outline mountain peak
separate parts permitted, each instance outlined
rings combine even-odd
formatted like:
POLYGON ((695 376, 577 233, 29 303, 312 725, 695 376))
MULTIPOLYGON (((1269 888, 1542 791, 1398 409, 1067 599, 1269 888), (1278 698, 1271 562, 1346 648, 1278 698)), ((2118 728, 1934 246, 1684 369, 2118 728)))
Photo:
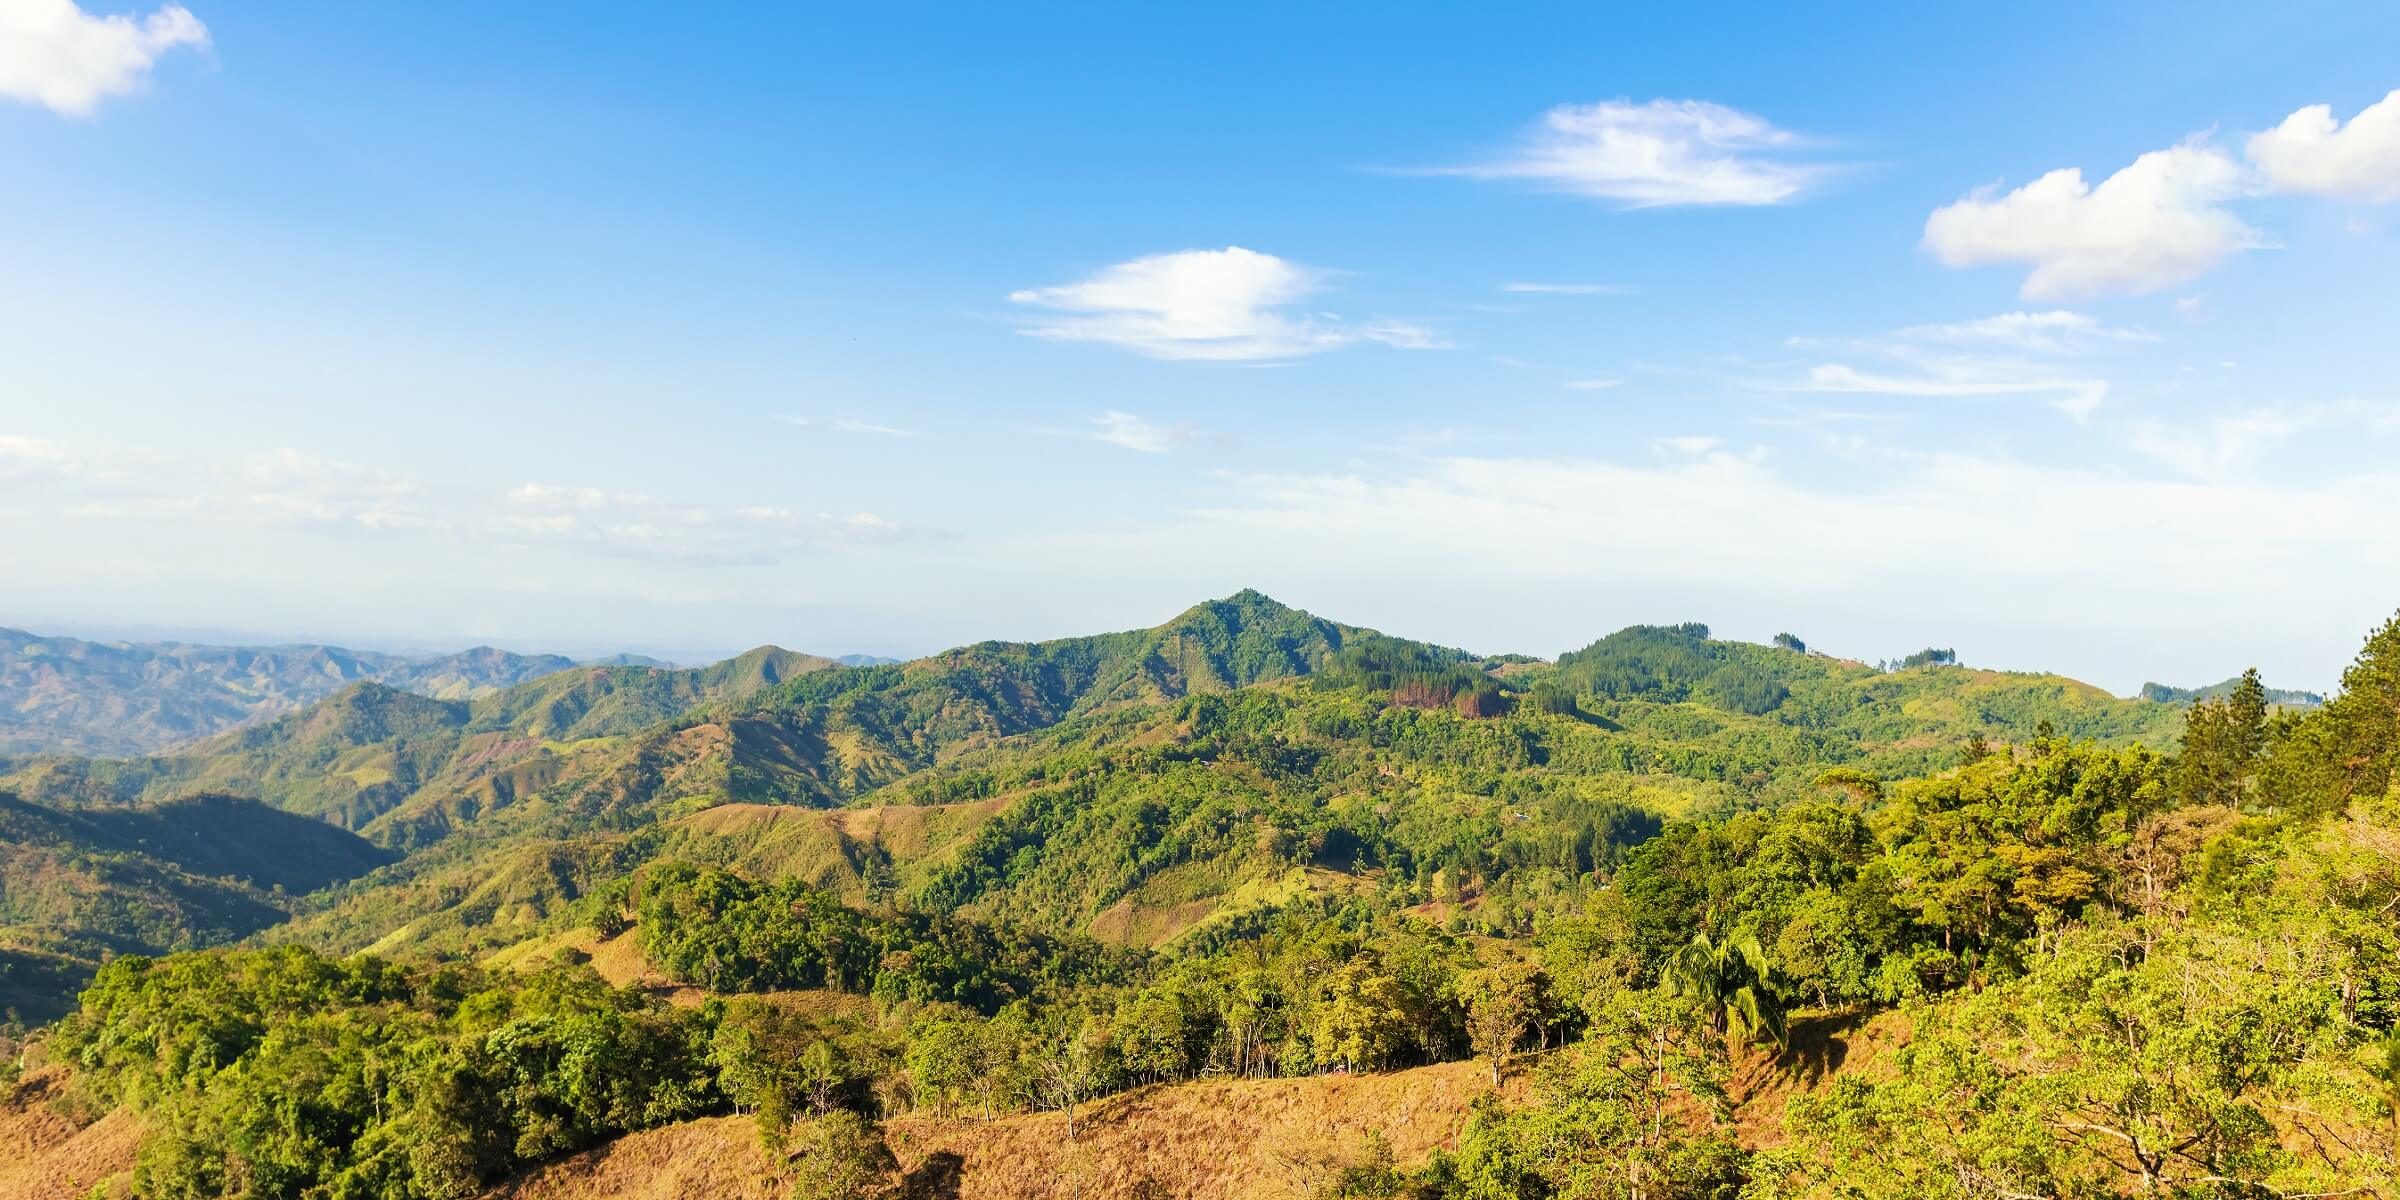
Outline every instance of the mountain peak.
POLYGON ((1311 619, 1311 614, 1284 604, 1253 588, 1245 588, 1226 597, 1204 601, 1188 608, 1161 628, 1175 628, 1199 619, 1213 619, 1237 628, 1254 623, 1287 620, 1292 618, 1311 619))

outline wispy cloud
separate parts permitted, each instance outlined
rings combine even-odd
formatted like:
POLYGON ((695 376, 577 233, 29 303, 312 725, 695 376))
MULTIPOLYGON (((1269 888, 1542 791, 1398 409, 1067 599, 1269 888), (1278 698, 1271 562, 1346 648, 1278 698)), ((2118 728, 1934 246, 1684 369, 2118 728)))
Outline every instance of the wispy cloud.
POLYGON ((102 99, 131 92, 140 86, 159 57, 176 48, 207 46, 208 30, 190 11, 177 4, 167 4, 139 20, 124 15, 92 16, 71 0, 6 0, 0 3, 0 96, 37 104, 67 116, 88 116, 102 99))
POLYGON ((1529 183, 1542 187, 1615 202, 1629 208, 1695 205, 1754 206, 1788 203, 1822 180, 1832 167, 1793 159, 1808 142, 1754 114, 1706 101, 1660 99, 1642 103, 1621 99, 1551 108, 1513 147, 1485 162, 1433 169, 1425 173, 1529 183))
POLYGON ((715 505, 683 502, 628 490, 532 481, 501 487, 437 486, 402 470, 281 449, 226 463, 142 455, 111 457, 84 455, 54 443, 0 435, 0 487, 22 487, 16 507, 96 520, 190 523, 360 538, 435 536, 459 542, 563 546, 616 556, 696 562, 755 562, 807 547, 880 543, 934 535, 869 512, 814 511, 776 504, 715 505))
POLYGON ((2087 315, 2066 310, 2014 312, 1961 321, 1921 324, 1866 337, 1792 337, 1785 344, 1798 349, 1827 350, 1871 356, 1882 364, 1864 368, 1842 360, 1809 365, 1800 381, 1768 385, 1777 390, 1913 397, 2039 397, 2078 422, 2087 420, 2108 395, 2109 383, 2091 371, 2088 364, 2069 367, 2061 364, 2107 344, 2152 340, 2149 334, 2109 326, 2087 315))
POLYGON ((1091 435, 1096 440, 1138 452, 1154 454, 1166 453, 1192 436, 1188 426, 1162 426, 1130 413, 1111 410, 1094 419, 1094 424, 1101 427, 1091 435))
POLYGON ((778 415, 778 420, 799 428, 825 428, 837 432, 890 437, 911 438, 919 436, 918 431, 846 417, 838 417, 826 420, 800 415, 778 415))
POLYGON ((1632 293, 1635 289, 1628 285, 1592 283, 1507 282, 1500 285, 1500 290, 1507 293, 1573 295, 1619 295, 1632 293))
POLYGON ((2136 422, 2130 427, 2129 448, 2195 479, 2220 482, 2248 479, 2263 456, 2281 443, 2307 433, 2336 429, 2351 435, 2379 436, 2400 433, 2400 406, 2348 399, 2322 403, 2265 405, 2225 415, 2165 421, 2152 419, 2136 422))
POLYGON ((1617 388, 1623 381, 1617 378, 1601 378, 1597 377, 1568 380, 1564 386, 1570 390, 1585 391, 1597 391, 1617 388))
POLYGON ((1924 342, 1986 344, 2055 353, 2080 352, 2109 342, 2155 342, 2157 337, 2144 331, 2110 326, 2089 315, 2066 310, 2034 312, 2012 312, 1961 321, 1907 327, 1893 332, 1891 338, 1924 342))
POLYGON ((1914 397, 1983 397, 2021 395, 2048 397, 2051 405, 2077 421, 2087 420, 2105 399, 2109 387, 2105 380, 2025 373, 2015 364, 1970 360, 1933 363, 1915 374, 1880 373, 1860 370, 1845 364, 1820 364, 1810 369, 1806 381, 1793 389, 1798 391, 1914 397))
POLYGON ((1294 359, 1368 341, 1410 350, 1441 347, 1430 328, 1410 322, 1379 320, 1353 326, 1330 314, 1294 314, 1289 306, 1325 287, 1326 273, 1276 256, 1235 246, 1219 250, 1184 250, 1121 262, 1076 283, 1015 291, 1012 302, 1049 311, 1023 328, 1023 333, 1048 340, 1108 344, 1165 360, 1265 361, 1294 359))

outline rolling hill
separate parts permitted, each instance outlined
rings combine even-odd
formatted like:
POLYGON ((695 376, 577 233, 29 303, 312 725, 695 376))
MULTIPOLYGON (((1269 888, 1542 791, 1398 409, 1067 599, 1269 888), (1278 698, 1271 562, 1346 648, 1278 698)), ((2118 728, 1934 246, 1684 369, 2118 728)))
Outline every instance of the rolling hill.
POLYGON ((390 856, 341 829, 244 799, 204 793, 156 805, 51 808, 0 792, 0 1006, 37 1020, 54 1016, 104 957, 123 954, 158 954, 229 942, 288 919, 296 897, 373 870, 390 856))

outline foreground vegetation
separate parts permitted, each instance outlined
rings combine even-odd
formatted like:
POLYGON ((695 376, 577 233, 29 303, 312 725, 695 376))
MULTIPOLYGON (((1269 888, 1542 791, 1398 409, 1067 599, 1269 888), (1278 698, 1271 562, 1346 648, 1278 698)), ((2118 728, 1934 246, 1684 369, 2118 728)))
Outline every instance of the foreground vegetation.
POLYGON ((938 666, 811 671, 763 689, 749 708, 676 718, 771 721, 786 732, 871 730, 896 767, 810 776, 864 805, 738 842, 669 790, 620 787, 595 811, 574 782, 351 886, 278 936, 316 942, 112 960, 27 1060, 68 1065, 88 1102, 138 1110, 150 1130, 124 1187, 137 1196, 462 1197, 565 1151, 703 1114, 744 1114, 796 1195, 874 1196, 911 1166, 883 1123, 1052 1112, 1064 1144, 1100 1097, 1180 1080, 1359 1074, 1469 1058, 1492 1087, 1450 1147, 1404 1163, 1375 1141, 1295 1151, 1294 1184, 1326 1195, 1449 1198, 2308 1196, 2393 1194, 2400 1106, 2400 621, 2377 632, 2324 706, 2278 709, 2254 676, 2190 708, 2121 701, 1932 662, 1884 671, 1777 648, 1716 643, 1694 626, 1628 630, 1554 665, 1484 660, 1288 615, 1045 648, 978 647, 938 666), (439 882, 532 847, 552 866, 515 922, 439 882), (604 982, 576 946, 623 945, 702 1001, 685 1006, 604 982), (1831 1062, 1825 1031, 1874 1023, 1904 1030, 1873 1064, 1831 1062), (1761 1119, 1761 1073, 1811 1080, 1761 1119), (374 955, 344 954, 362 929, 385 942, 374 955))

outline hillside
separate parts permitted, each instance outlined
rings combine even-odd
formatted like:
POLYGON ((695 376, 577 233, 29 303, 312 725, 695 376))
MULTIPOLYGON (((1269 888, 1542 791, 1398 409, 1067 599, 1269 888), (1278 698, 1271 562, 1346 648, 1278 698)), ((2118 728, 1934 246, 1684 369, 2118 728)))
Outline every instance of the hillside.
POLYGON ((984 643, 898 666, 845 670, 769 648, 691 672, 627 668, 563 672, 463 707, 367 685, 293 717, 221 739, 190 758, 121 763, 49 762, 18 777, 29 794, 146 796, 205 783, 336 821, 417 856, 373 883, 321 897, 289 934, 338 946, 488 951, 562 918, 577 897, 644 862, 677 855, 810 883, 859 901, 872 873, 917 904, 979 912, 1140 946, 1384 878, 1494 880, 1481 910, 1494 922, 1551 886, 1520 868, 1540 863, 1563 879, 1597 868, 1666 819, 1804 799, 1829 765, 1890 777, 1948 762, 1974 738, 2024 742, 2044 723, 2081 736, 2161 744, 2181 722, 2180 707, 2120 700, 2064 678, 1932 666, 1891 673, 1787 650, 1710 640, 1695 628, 1627 630, 1553 666, 1516 659, 1488 674, 1464 652, 1383 638, 1245 593, 1196 607, 1153 629, 1036 644, 984 643), (1734 668, 1772 683, 1777 704, 1733 706, 1705 676, 1734 668), (1490 714, 1400 697, 1463 685, 1498 688, 1490 714), (770 820, 774 806, 864 806, 859 818, 770 820), (927 806, 975 813, 972 823, 876 813, 927 806), (1260 834, 1228 839, 1224 814, 1238 808, 1260 834))
POLYGON ((0 792, 0 1006, 39 1021, 56 1015, 104 957, 121 954, 157 954, 229 942, 289 918, 292 898, 365 873, 387 860, 382 851, 339 829, 243 799, 204 794, 156 805, 53 809, 0 792))
POLYGON ((132 755, 151 753, 299 709, 360 682, 372 681, 442 699, 471 700, 574 665, 557 655, 521 655, 486 647, 441 656, 404 656, 318 645, 231 647, 179 643, 94 642, 0 628, 0 756, 41 754, 132 755))
POLYGON ((429 817, 437 827, 457 814, 500 808, 558 779, 570 765, 613 747, 613 740, 664 721, 698 704, 747 698, 803 672, 829 668, 830 660, 764 647, 707 668, 677 669, 629 665, 561 670, 469 701, 437 699, 379 682, 358 682, 298 712, 230 732, 168 755, 125 759, 42 757, 0 763, 0 776, 29 797, 80 802, 155 799, 201 789, 237 792, 403 846, 432 837, 417 830, 429 817))

